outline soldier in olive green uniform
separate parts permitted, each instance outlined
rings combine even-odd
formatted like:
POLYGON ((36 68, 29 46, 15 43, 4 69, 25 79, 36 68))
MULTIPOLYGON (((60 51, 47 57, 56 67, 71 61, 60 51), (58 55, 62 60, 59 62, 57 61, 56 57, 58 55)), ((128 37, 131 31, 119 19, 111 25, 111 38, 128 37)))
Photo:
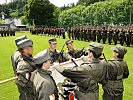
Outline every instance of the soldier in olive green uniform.
POLYGON ((51 58, 48 51, 49 50, 45 50, 40 52, 35 56, 34 57, 34 61, 37 67, 37 70, 34 71, 31 76, 31 81, 33 82, 34 88, 36 92, 36 99, 39 100, 51 100, 50 98, 54 98, 52 100, 58 100, 58 91, 54 80, 52 76, 51 75, 51 71, 47 70, 50 68, 51 64, 51 58))
MULTIPOLYGON (((12 55, 11 57, 12 65, 14 72, 15 77, 16 75, 16 73, 17 65, 21 58, 21 54, 17 49, 12 55)), ((22 36, 20 37, 15 39, 15 40, 16 46, 18 42, 22 40, 27 39, 27 37, 26 36, 22 36)))
POLYGON ((88 62, 86 62, 77 67, 75 67, 71 69, 60 68, 60 66, 55 66, 56 69, 62 74, 66 77, 70 78, 73 82, 76 82, 79 88, 79 90, 75 90, 75 97, 79 100, 98 100, 99 90, 98 82, 101 82, 104 78, 106 71, 106 65, 102 63, 99 59, 99 57, 100 57, 102 53, 103 47, 101 44, 97 43, 93 43, 95 42, 89 44, 91 45, 88 48, 88 62))
POLYGON ((73 40, 67 40, 66 43, 67 49, 68 47, 68 52, 67 53, 73 58, 79 58, 84 54, 85 54, 84 48, 81 50, 75 50, 73 44, 73 40))
POLYGON ((29 82, 31 72, 35 70, 35 64, 33 63, 33 59, 32 55, 33 51, 33 44, 32 40, 28 39, 25 39, 17 43, 17 46, 22 58, 20 60, 17 65, 17 72, 18 80, 16 82, 17 86, 18 84, 19 90, 20 95, 19 100, 34 100, 34 93, 31 92, 33 92, 32 90, 32 86, 30 80, 29 82))
POLYGON ((124 89, 123 84, 123 80, 124 78, 128 78, 129 72, 128 67, 126 63, 123 59, 125 54, 126 54, 127 50, 126 48, 120 45, 116 45, 116 46, 112 48, 113 52, 113 54, 114 58, 110 60, 109 60, 107 64, 108 64, 107 71, 106 79, 103 84, 103 88, 104 92, 103 96, 103 100, 122 100, 123 93, 124 89))
POLYGON ((71 59, 70 55, 69 55, 66 53, 62 52, 58 52, 56 49, 57 44, 57 40, 54 38, 50 38, 52 39, 49 39, 48 43, 49 41, 49 50, 48 50, 52 59, 52 62, 60 62, 60 63, 65 61, 69 61, 67 60, 71 59))

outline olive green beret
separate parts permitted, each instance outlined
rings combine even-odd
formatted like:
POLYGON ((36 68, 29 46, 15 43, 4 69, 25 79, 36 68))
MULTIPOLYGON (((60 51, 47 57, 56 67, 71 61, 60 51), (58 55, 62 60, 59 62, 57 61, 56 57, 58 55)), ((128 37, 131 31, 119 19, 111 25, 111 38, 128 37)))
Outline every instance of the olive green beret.
POLYGON ((38 54, 34 56, 34 60, 35 64, 41 64, 48 60, 51 60, 51 58, 48 50, 44 50, 38 53, 38 54))
POLYGON ((25 39, 20 41, 17 43, 17 44, 18 49, 25 48, 23 47, 33 46, 33 43, 31 39, 25 39))
POLYGON ((27 38, 24 34, 24 36, 19 37, 15 39, 15 40, 16 46, 18 42, 22 40, 27 39, 27 38))
POLYGON ((56 38, 51 38, 47 41, 50 43, 57 43, 57 42, 56 38))
POLYGON ((121 55, 125 55, 127 53, 127 49, 123 46, 119 45, 117 45, 111 48, 111 49, 118 52, 120 56, 121 55))
POLYGON ((103 49, 103 45, 99 43, 91 42, 88 48, 86 48, 96 53, 97 54, 102 54, 103 49))
POLYGON ((73 43, 73 40, 70 40, 70 39, 66 41, 66 45, 70 44, 68 43, 73 43))

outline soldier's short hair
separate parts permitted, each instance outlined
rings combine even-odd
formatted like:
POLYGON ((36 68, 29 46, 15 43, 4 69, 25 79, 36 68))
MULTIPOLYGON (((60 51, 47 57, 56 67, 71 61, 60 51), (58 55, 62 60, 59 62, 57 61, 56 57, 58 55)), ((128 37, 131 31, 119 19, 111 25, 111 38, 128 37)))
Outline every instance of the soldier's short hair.
POLYGON ((57 43, 57 42, 56 38, 51 38, 47 41, 51 44, 52 43, 57 43))
POLYGON ((70 44, 68 43, 73 43, 73 40, 70 40, 70 39, 66 41, 66 45, 70 44))

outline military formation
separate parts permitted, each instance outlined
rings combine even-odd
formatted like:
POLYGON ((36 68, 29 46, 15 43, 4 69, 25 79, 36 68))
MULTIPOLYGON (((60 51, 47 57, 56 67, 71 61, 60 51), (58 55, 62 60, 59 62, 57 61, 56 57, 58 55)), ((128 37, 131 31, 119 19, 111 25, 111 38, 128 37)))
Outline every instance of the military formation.
POLYGON ((54 65, 55 71, 56 69, 59 73, 68 78, 75 84, 77 88, 74 89, 74 93, 75 100, 99 100, 99 88, 98 83, 102 84, 103 90, 104 91, 103 96, 103 100, 122 100, 124 88, 123 85, 123 79, 128 78, 129 74, 128 66, 124 60, 124 56, 127 52, 127 50, 124 46, 118 45, 115 46, 111 48, 113 52, 113 59, 108 60, 102 59, 101 58, 103 51, 104 48, 102 44, 94 42, 91 42, 88 48, 84 49, 78 50, 74 48, 74 41, 72 40, 67 40, 60 51, 57 50, 57 42, 56 38, 50 38, 48 42, 49 44, 49 48, 38 53, 33 57, 33 41, 25 36, 23 36, 16 39, 15 40, 16 45, 18 49, 18 50, 15 51, 11 57, 12 61, 13 71, 14 69, 14 75, 18 77, 18 80, 16 80, 16 84, 18 88, 19 94, 20 92, 19 100, 74 100, 74 98, 68 98, 71 96, 66 97, 63 99, 59 98, 60 93, 58 92, 60 91, 54 79, 51 74, 53 72, 49 70, 52 65, 54 65), (74 62, 73 58, 78 59, 83 59, 83 63, 80 65, 73 68, 60 66, 60 63, 69 61, 73 61, 74 62), (64 52, 63 47, 64 49, 65 44, 68 50, 68 51, 64 52), (57 64, 55 66, 54 63, 56 63, 57 64))
POLYGON ((67 30, 69 39, 84 41, 91 41, 105 44, 107 41, 108 43, 109 44, 121 44, 123 46, 125 43, 128 47, 132 45, 133 45, 133 26, 76 26, 72 27, 70 29, 70 26, 67 30))
POLYGON ((51 28, 47 27, 42 28, 44 27, 39 28, 41 27, 37 28, 39 27, 32 29, 30 31, 32 35, 41 35, 52 36, 63 37, 64 40, 65 38, 65 29, 64 28, 50 27, 51 28))
POLYGON ((0 36, 2 37, 11 36, 15 36, 15 30, 10 30, 12 29, 7 30, 3 29, 0 29, 0 36))

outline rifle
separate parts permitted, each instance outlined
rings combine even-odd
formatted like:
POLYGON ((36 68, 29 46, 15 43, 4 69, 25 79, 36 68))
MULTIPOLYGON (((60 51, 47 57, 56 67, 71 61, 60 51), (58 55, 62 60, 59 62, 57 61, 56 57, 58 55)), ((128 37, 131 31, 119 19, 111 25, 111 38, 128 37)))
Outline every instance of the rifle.
POLYGON ((103 52, 103 56, 106 62, 107 62, 107 60, 103 52))
POLYGON ((77 63, 72 59, 71 60, 75 65, 75 67, 78 67, 77 63))
POLYGON ((61 62, 63 61, 63 54, 64 50, 63 50, 65 45, 65 43, 62 47, 62 48, 58 56, 58 61, 61 62))
POLYGON ((76 58, 82 57, 81 56, 85 53, 83 51, 85 47, 82 48, 82 49, 74 53, 75 57, 76 58))

